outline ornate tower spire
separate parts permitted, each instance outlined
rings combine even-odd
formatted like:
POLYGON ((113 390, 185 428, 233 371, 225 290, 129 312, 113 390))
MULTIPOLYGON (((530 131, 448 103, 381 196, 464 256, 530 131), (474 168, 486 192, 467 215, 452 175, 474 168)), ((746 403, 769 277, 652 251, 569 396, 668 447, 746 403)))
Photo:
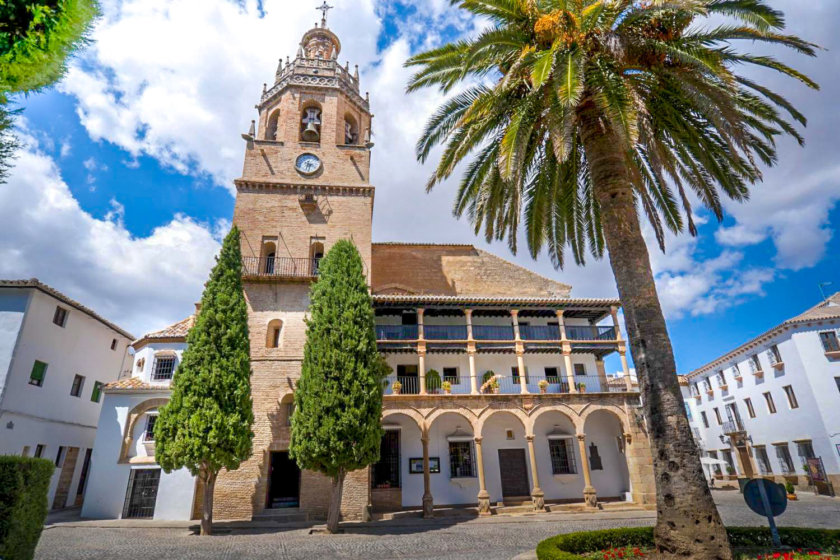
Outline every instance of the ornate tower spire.
POLYGON ((322 5, 315 9, 322 12, 322 16, 321 25, 322 28, 326 28, 327 14, 330 9, 333 9, 333 6, 329 6, 325 0, 322 5))

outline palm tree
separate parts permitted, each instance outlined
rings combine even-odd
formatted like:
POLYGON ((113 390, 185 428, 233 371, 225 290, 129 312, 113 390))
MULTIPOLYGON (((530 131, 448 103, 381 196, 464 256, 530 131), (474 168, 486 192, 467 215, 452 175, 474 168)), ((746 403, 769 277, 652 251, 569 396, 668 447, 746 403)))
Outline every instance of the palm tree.
POLYGON ((665 231, 696 233, 691 204, 697 200, 722 220, 721 197, 746 202, 750 185, 761 179, 761 166, 776 162, 775 139, 787 134, 803 142, 792 121, 805 125, 805 117, 781 96, 735 69, 750 65, 776 71, 818 88, 807 76, 769 56, 741 52, 733 46, 741 40, 780 45, 813 57, 817 46, 783 33, 784 16, 761 0, 451 0, 470 13, 490 20, 491 25, 474 39, 453 42, 412 57, 406 65, 420 67, 409 83, 408 92, 435 85, 445 92, 463 83, 466 89, 443 104, 431 118, 417 146, 417 158, 424 162, 439 143, 444 148, 427 189, 448 178, 460 163, 468 160, 453 209, 457 217, 466 213, 478 233, 483 229, 487 240, 506 240, 514 253, 521 224, 532 258, 547 250, 556 268, 563 267, 568 247, 576 263, 583 264, 588 253, 599 259, 607 248, 624 310, 629 340, 640 383, 654 461, 658 517, 655 534, 657 547, 664 556, 731 559, 727 536, 704 478, 680 393, 672 348, 657 293, 638 213, 643 211, 663 250, 665 231))

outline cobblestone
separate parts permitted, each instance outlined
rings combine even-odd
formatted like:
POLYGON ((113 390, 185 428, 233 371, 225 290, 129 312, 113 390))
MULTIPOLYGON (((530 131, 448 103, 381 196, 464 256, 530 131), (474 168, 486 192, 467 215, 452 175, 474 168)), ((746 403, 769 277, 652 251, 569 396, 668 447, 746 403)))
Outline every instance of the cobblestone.
MULTIPOLYGON (((540 540, 557 533, 606 528, 653 525, 653 512, 615 512, 596 514, 551 514, 464 520, 453 519, 392 521, 361 526, 349 524, 345 534, 333 536, 309 535, 306 529, 273 529, 257 528, 205 538, 193 536, 185 529, 63 527, 60 521, 44 532, 36 556, 37 560, 103 559, 108 558, 153 560, 160 559, 220 559, 260 558, 314 560, 337 559, 410 559, 509 560, 515 556, 533 549, 540 540)), ((777 522, 783 526, 840 527, 840 500, 802 495, 777 522)), ((716 491, 715 496, 725 522, 729 525, 763 525, 763 520, 748 510, 737 492, 716 491)))

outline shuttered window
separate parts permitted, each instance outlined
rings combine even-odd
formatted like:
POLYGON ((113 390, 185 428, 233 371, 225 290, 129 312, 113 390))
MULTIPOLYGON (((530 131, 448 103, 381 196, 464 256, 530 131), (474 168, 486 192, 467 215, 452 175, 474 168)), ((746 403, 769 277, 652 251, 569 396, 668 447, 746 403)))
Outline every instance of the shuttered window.
POLYGON ((30 379, 29 383, 39 387, 43 385, 48 364, 37 360, 34 363, 30 376, 30 379))

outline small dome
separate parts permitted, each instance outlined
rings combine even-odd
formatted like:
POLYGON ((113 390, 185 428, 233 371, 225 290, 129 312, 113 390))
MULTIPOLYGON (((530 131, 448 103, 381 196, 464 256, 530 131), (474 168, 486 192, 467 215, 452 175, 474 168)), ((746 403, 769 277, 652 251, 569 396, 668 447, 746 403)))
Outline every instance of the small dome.
POLYGON ((337 59, 341 49, 341 45, 337 36, 328 29, 321 27, 315 27, 306 33, 303 37, 301 44, 305 58, 319 58, 327 60, 333 59, 337 59))

